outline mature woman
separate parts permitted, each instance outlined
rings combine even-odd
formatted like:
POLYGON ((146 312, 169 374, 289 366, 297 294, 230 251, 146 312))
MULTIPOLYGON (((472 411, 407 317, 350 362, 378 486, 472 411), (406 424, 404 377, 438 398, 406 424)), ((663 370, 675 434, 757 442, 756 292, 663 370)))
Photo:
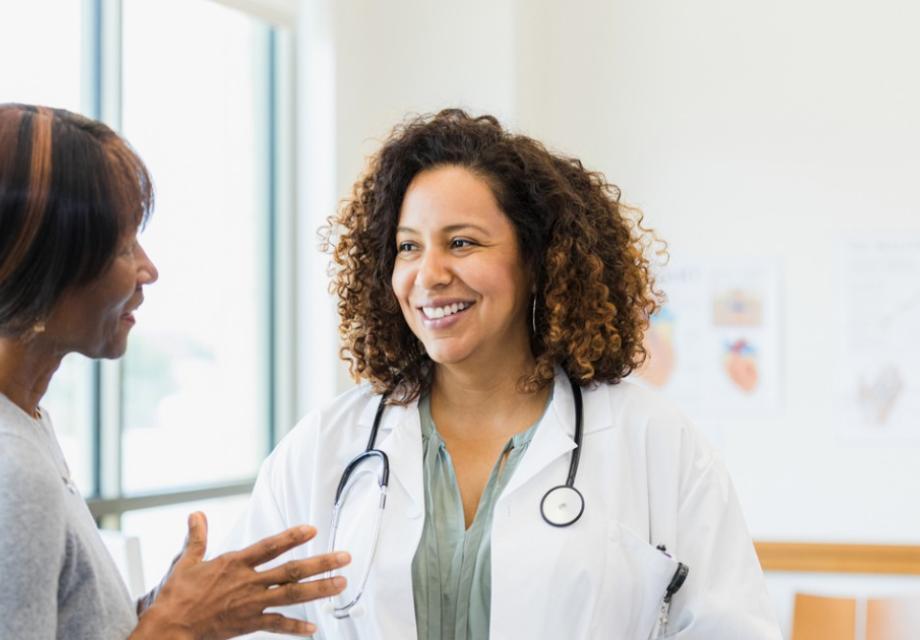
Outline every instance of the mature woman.
POLYGON ((300 580, 340 566, 349 559, 338 554, 294 561, 261 573, 255 568, 313 537, 315 529, 300 525, 239 551, 205 562, 206 522, 202 513, 190 515, 187 543, 155 601, 147 607, 133 603, 101 541, 86 505, 75 489, 48 416, 38 405, 64 355, 74 351, 96 359, 121 357, 143 296, 143 287, 156 281, 158 272, 138 242, 138 231, 148 217, 152 201, 151 183, 145 167, 129 146, 106 126, 66 111, 22 105, 0 104, 0 638, 135 639, 224 638, 252 630, 271 629, 298 634, 313 633, 313 625, 264 611, 267 607, 303 602, 339 592, 344 584, 329 579, 305 582, 300 580))
POLYGON ((571 638, 755 640, 779 638, 751 541, 723 464, 685 419, 660 397, 624 379, 643 361, 642 335, 659 302, 645 253, 656 239, 619 200, 619 190, 575 160, 553 154, 535 140, 505 131, 494 118, 450 110, 397 127, 326 232, 337 268, 333 288, 338 295, 343 353, 356 377, 367 382, 307 416, 263 465, 238 544, 297 521, 315 522, 320 532, 311 543, 284 556, 291 559, 335 545, 353 553, 348 588, 327 607, 298 606, 289 614, 318 620, 325 638, 571 638))

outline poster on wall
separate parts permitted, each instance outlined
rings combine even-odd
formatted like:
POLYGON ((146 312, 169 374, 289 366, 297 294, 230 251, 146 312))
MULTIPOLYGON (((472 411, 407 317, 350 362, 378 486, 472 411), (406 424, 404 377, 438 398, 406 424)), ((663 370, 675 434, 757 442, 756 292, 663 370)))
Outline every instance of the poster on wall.
POLYGON ((835 248, 835 313, 838 318, 834 370, 835 418, 844 436, 874 440, 880 444, 893 445, 903 441, 920 445, 920 234, 898 232, 840 239, 835 248))
POLYGON ((657 286, 666 294, 666 303, 652 318, 645 342, 650 357, 635 375, 641 383, 659 390, 672 399, 691 419, 703 425, 733 418, 768 417, 780 410, 781 386, 780 268, 776 259, 739 259, 673 260, 657 274, 657 286))

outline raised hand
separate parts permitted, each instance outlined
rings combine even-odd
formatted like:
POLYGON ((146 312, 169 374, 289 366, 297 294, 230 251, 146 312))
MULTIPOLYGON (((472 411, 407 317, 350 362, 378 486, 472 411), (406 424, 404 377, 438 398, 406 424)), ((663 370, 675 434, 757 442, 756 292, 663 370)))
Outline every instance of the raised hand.
POLYGON ((256 568, 314 537, 317 530, 308 526, 295 527, 260 541, 242 550, 225 554, 204 562, 207 542, 207 522, 204 514, 197 512, 189 516, 186 545, 152 604, 143 611, 138 626, 128 640, 219 640, 260 630, 299 635, 312 635, 316 630, 313 624, 274 613, 264 613, 265 608, 301 603, 338 594, 345 588, 345 580, 341 576, 310 580, 306 579, 346 565, 351 560, 347 553, 331 553, 288 562, 264 572, 256 568))

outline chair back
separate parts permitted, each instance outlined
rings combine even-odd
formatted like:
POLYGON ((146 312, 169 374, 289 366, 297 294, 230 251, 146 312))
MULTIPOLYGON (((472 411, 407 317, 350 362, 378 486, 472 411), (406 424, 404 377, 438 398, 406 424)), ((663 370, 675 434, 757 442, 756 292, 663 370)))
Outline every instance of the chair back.
POLYGON ((870 599, 867 604, 866 629, 866 640, 915 640, 920 637, 920 595, 910 597, 895 597, 870 599))
POLYGON ((871 598, 867 599, 861 598, 815 595, 798 593, 795 597, 791 640, 920 640, 920 596, 904 596, 871 598))
POLYGON ((856 640, 857 620, 857 604, 855 598, 835 597, 805 594, 798 593, 795 597, 791 640, 856 640))

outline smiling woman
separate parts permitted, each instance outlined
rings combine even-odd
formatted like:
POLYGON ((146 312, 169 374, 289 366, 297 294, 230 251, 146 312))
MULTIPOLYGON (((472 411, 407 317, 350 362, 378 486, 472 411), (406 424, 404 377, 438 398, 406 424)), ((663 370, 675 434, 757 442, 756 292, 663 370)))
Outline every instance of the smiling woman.
POLYGON ((344 357, 364 384, 311 413, 283 441, 262 468, 236 545, 300 519, 319 527, 314 549, 341 544, 356 555, 346 574, 350 585, 329 609, 306 609, 319 618, 326 638, 582 638, 775 640, 779 637, 752 544, 724 466, 692 426, 662 398, 625 379, 645 357, 641 338, 660 299, 648 266, 656 236, 642 225, 640 215, 619 201, 619 189, 575 159, 554 154, 536 140, 504 130, 495 118, 450 109, 397 126, 324 233, 332 254, 344 357))

